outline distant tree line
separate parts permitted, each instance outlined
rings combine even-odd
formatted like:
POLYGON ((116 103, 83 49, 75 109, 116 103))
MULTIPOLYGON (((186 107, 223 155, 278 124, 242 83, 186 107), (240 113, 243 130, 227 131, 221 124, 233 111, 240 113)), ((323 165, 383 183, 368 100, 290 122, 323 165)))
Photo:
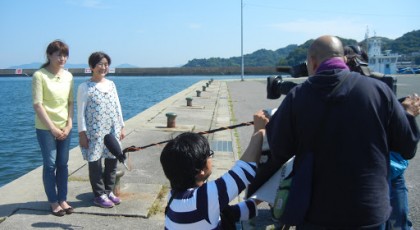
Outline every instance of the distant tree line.
MULTIPOLYGON (((270 66, 292 66, 304 62, 306 59, 306 52, 313 40, 311 39, 300 45, 293 44, 273 51, 271 50, 261 49, 249 54, 244 55, 245 66, 253 67, 270 66)), ((393 53, 397 53, 401 55, 400 61, 412 61, 415 65, 420 65, 420 30, 414 30, 416 31, 409 32, 394 40, 383 37, 381 37, 382 43, 382 50, 392 50, 393 53)), ((222 58, 218 58, 201 59, 195 59, 191 60, 185 65, 182 67, 232 67, 241 66, 241 57, 222 58)), ((366 41, 357 42, 356 40, 350 39, 340 38, 344 46, 349 45, 359 45, 362 47, 366 47, 366 41)))
MULTIPOLYGON (((258 50, 250 54, 244 55, 244 60, 246 60, 246 66, 254 67, 269 66, 275 66, 275 63, 278 63, 280 59, 284 59, 294 50, 299 46, 296 45, 290 45, 286 47, 279 49, 275 51, 263 49, 258 50)), ((217 58, 199 59, 195 59, 191 60, 185 65, 182 67, 224 67, 241 66, 242 58, 240 57, 232 57, 230 58, 217 58)))

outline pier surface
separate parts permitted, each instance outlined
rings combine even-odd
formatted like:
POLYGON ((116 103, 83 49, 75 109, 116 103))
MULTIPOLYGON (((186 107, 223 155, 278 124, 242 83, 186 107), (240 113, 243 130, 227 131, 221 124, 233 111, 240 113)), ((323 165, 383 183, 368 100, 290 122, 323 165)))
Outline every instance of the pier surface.
MULTIPOLYGON (((104 209, 93 205, 93 196, 89 182, 87 164, 83 159, 78 147, 71 150, 69 164, 68 202, 75 208, 75 213, 60 218, 51 214, 42 183, 42 166, 0 188, 0 229, 32 229, 36 228, 49 229, 164 229, 164 218, 163 211, 166 204, 166 196, 169 184, 162 171, 159 160, 160 153, 163 147, 159 145, 130 153, 128 163, 130 170, 126 170, 119 164, 119 170, 124 171, 120 187, 122 203, 111 209, 104 209)), ((284 96, 276 100, 266 100, 266 80, 245 79, 245 81, 235 80, 213 81, 198 98, 195 90, 200 90, 208 81, 201 81, 144 111, 126 122, 127 137, 122 142, 123 148, 131 146, 142 146, 166 140, 182 132, 188 131, 199 132, 245 122, 251 121, 253 113, 260 109, 277 108, 284 96), (167 128, 167 112, 177 113, 175 128, 167 128), (192 98, 192 106, 187 106, 186 97, 192 98)), ((213 160, 213 174, 209 180, 217 178, 230 168, 247 145, 253 130, 251 125, 230 130, 222 131, 207 135, 215 154, 213 160)), ((420 157, 416 156, 411 162, 405 174, 409 197, 410 214, 414 229, 420 228, 420 157)), ((264 203, 259 205, 259 216, 252 221, 243 223, 237 228, 250 229, 275 229, 268 208, 264 203)), ((398 98, 420 90, 420 76, 398 77, 398 98)))

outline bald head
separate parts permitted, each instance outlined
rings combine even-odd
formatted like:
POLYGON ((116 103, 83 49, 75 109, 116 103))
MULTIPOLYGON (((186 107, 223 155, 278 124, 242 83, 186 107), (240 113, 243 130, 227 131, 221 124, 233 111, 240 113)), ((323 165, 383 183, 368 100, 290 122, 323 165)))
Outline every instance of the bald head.
POLYGON ((316 39, 311 45, 308 50, 308 54, 307 58, 308 64, 308 71, 311 76, 314 73, 321 63, 329 59, 334 57, 338 57, 343 58, 344 54, 344 50, 341 41, 336 37, 328 35, 324 35, 316 39), (311 65, 310 67, 309 62, 311 65))
POLYGON ((323 61, 333 57, 343 57, 344 55, 344 50, 341 42, 338 38, 333 36, 326 35, 320 37, 313 42, 309 48, 308 53, 308 55, 314 57, 319 61, 323 61))

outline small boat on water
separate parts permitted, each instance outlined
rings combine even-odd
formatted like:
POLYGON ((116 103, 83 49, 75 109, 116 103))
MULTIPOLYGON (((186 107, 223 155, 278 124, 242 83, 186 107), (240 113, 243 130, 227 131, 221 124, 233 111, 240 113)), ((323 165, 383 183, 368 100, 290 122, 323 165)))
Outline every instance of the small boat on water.
POLYGON ((420 68, 406 67, 404 68, 398 68, 397 73, 402 74, 420 74, 420 68))

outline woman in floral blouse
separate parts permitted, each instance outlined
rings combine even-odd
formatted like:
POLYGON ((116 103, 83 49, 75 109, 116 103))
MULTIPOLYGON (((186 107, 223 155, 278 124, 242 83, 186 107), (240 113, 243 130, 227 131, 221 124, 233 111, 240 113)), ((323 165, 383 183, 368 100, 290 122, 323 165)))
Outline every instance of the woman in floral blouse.
POLYGON ((111 61, 109 56, 102 52, 94 52, 89 58, 89 65, 92 71, 92 77, 87 81, 79 85, 77 96, 79 142, 84 159, 88 161, 89 169, 89 177, 94 195, 94 204, 104 208, 111 208, 120 203, 121 201, 113 192, 116 178, 117 160, 104 145, 104 136, 107 134, 113 134, 119 142, 125 137, 124 128, 124 124, 119 100, 115 84, 111 81, 104 78, 108 72, 111 61), (102 174, 102 158, 104 158, 104 171, 102 174))

